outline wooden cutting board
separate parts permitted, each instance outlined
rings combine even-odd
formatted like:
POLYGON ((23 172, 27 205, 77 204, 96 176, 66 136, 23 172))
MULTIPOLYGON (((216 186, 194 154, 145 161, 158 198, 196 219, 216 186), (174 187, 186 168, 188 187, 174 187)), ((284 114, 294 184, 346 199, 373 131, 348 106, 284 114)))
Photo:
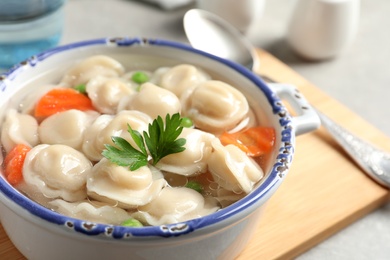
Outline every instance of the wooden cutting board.
MULTIPOLYGON (((312 133, 297 137, 296 146, 296 152, 291 169, 284 182, 269 202, 262 218, 261 223, 247 247, 239 256, 238 260, 257 259, 290 259, 307 250, 341 229, 387 202, 390 196, 390 192, 373 181, 362 172, 330 137, 325 130, 321 129, 312 133)), ((261 60, 261 73, 277 81, 296 85, 309 101, 319 109, 351 131, 382 148, 390 151, 390 138, 386 136, 342 105, 322 92, 280 61, 265 51, 258 50, 261 60)), ((25 259, 13 245, 0 224, 0 259, 25 259)))

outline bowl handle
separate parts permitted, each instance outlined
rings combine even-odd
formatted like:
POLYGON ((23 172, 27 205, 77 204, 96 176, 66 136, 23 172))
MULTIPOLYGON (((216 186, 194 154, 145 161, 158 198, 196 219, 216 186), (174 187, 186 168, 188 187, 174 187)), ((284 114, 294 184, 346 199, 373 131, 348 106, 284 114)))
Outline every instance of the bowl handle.
POLYGON ((276 92, 279 97, 283 102, 287 102, 293 110, 292 122, 295 128, 295 134, 299 135, 316 130, 321 125, 320 119, 318 115, 314 109, 305 98, 299 91, 295 86, 289 84, 279 83, 266 83, 270 88, 276 92))

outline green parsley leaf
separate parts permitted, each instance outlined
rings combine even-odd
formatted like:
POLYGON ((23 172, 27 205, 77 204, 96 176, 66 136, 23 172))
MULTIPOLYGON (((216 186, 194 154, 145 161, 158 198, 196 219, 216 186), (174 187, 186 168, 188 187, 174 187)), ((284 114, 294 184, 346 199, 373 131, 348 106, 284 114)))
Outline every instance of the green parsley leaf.
POLYGON ((132 138, 136 144, 140 149, 142 153, 147 155, 147 152, 144 144, 144 140, 141 134, 137 131, 132 129, 130 125, 128 123, 128 131, 130 134, 132 138))
POLYGON ((148 164, 148 153, 146 147, 147 147, 152 158, 152 164, 155 165, 164 157, 170 154, 178 153, 184 151, 186 140, 182 138, 177 139, 181 133, 183 129, 181 125, 182 121, 178 113, 171 116, 167 113, 165 120, 165 124, 160 116, 151 123, 148 127, 148 132, 143 131, 143 136, 137 131, 132 129, 128 123, 128 131, 136 144, 140 150, 138 150, 131 145, 128 141, 121 137, 113 136, 112 140, 115 146, 105 144, 106 149, 102 153, 103 156, 120 166, 128 166, 131 171, 137 170, 139 168, 148 164))
POLYGON ((170 154, 178 153, 184 151, 185 147, 186 140, 182 138, 177 139, 181 133, 183 129, 181 125, 181 120, 180 115, 177 113, 171 117, 167 113, 165 120, 165 126, 163 120, 160 116, 150 124, 149 123, 148 133, 144 132, 145 142, 148 148, 153 160, 153 165, 155 165, 164 157, 170 154))
POLYGON ((105 144, 106 149, 101 154, 112 162, 120 166, 125 166, 125 167, 129 166, 129 170, 133 171, 143 166, 146 166, 148 162, 148 158, 147 154, 141 152, 136 149, 128 143, 128 141, 121 137, 113 136, 112 140, 115 146, 105 144))

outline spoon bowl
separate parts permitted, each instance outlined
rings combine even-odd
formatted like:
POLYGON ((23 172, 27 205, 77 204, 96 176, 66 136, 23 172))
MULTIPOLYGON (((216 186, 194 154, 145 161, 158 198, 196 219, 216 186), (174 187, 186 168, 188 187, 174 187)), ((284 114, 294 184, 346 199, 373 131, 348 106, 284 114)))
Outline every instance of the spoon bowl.
POLYGON ((226 21, 213 13, 199 9, 192 9, 185 14, 183 22, 184 23, 184 27, 187 37, 194 48, 202 50, 228 60, 232 60, 243 65, 249 69, 257 68, 259 65, 259 59, 253 57, 256 57, 254 48, 247 38, 243 37, 241 33, 236 28, 232 26, 226 21))
MULTIPOLYGON (((243 65, 252 70, 256 70, 259 65, 259 59, 254 50, 256 48, 241 33, 226 21, 214 14, 200 9, 191 9, 185 14, 183 21, 186 34, 188 39, 192 46, 196 48, 224 58, 232 60, 243 65), (212 39, 213 44, 204 40, 205 35, 212 39)), ((390 189, 390 154, 359 138, 351 133, 323 114, 318 112, 319 117, 323 126, 327 129, 329 133, 349 155, 364 171, 368 175, 378 183, 390 189)), ((274 83, 270 78, 260 75, 263 80, 274 83)))

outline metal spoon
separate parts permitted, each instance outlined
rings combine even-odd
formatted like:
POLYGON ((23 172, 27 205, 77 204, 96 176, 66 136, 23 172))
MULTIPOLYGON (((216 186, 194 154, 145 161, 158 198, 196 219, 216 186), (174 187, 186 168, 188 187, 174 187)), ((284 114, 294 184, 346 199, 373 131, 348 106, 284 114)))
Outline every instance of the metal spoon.
MULTIPOLYGON (((224 58, 235 61, 245 66, 250 69, 257 68, 260 62, 255 52, 254 46, 236 29, 227 22, 214 14, 200 9, 191 9, 185 15, 183 20, 185 31, 189 41, 193 47, 224 58)), ((390 188, 390 153, 386 153, 354 135, 323 114, 317 111, 323 125, 334 139, 365 172, 373 179, 385 187, 390 188)), ((261 76, 266 81, 272 81, 271 79, 261 76)))

